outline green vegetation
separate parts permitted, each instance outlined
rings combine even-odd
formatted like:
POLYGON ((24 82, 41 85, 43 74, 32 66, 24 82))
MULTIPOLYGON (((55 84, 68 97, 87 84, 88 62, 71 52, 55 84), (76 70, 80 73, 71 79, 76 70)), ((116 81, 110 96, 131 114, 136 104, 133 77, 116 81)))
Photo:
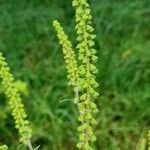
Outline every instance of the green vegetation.
MULTIPOLYGON (((33 131, 33 135, 32 142, 35 147, 39 145, 41 150, 59 150, 71 150, 75 149, 76 144, 78 140, 78 136, 76 130, 79 125, 77 120, 78 112, 73 102, 72 98, 73 90, 67 85, 66 75, 66 71, 63 57, 52 26, 52 21, 57 18, 62 24, 71 41, 75 40, 74 27, 75 27, 74 12, 69 0, 64 1, 56 0, 30 0, 32 1, 25 0, 23 1, 15 0, 0 1, 0 48, 7 59, 12 72, 15 78, 23 81, 27 84, 28 92, 22 92, 23 102, 28 113, 33 131)), ((101 95, 96 99, 96 103, 100 111, 97 116, 98 125, 95 130, 97 140, 95 144, 95 149, 122 150, 135 150, 138 144, 143 138, 147 138, 147 133, 150 123, 150 94, 149 90, 150 84, 150 70, 149 66, 150 48, 150 4, 149 0, 125 0, 123 1, 119 0, 115 1, 109 0, 97 0, 90 1, 95 29, 96 37, 96 48, 99 59, 97 66, 99 72, 97 76, 97 80, 100 86, 97 92, 101 95)), ((10 112, 2 86, 0 86, 0 145, 7 144, 10 150, 14 150, 19 149, 23 150, 27 148, 23 144, 18 145, 19 138, 10 112)), ((77 45, 75 41, 73 45, 77 45)))

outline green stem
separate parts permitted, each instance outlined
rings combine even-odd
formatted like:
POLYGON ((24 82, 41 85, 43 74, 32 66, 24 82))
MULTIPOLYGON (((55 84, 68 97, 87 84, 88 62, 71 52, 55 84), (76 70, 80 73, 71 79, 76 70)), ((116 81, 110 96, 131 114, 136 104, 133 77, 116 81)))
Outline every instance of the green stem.
POLYGON ((29 150, 33 150, 33 147, 30 139, 28 139, 27 142, 29 150))

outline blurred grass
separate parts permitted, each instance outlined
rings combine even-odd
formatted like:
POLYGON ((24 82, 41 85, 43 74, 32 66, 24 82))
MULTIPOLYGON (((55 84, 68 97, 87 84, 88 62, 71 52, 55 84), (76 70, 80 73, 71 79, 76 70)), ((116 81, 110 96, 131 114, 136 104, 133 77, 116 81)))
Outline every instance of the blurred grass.
MULTIPOLYGON (((29 96, 23 96, 25 104, 34 133, 32 141, 35 146, 40 145, 41 149, 46 150, 52 149, 53 150, 74 150, 77 139, 76 129, 78 124, 77 119, 77 112, 76 108, 72 102, 72 91, 67 84, 65 67, 62 53, 52 26, 53 19, 59 19, 71 40, 75 42, 75 33, 74 28, 75 24, 74 17, 74 13, 70 0, 63 1, 59 0, 26 0, 22 1, 16 0, 0 0, 0 48, 6 57, 12 72, 16 78, 26 82, 29 90, 29 96)), ((99 124, 95 131, 98 138, 96 144, 96 150, 135 150, 140 138, 144 135, 150 125, 150 50, 150 0, 118 0, 114 1, 110 0, 95 0, 90 2, 92 10, 95 29, 97 37, 96 46, 100 60, 97 65, 100 70, 97 79, 100 85, 99 91, 101 96, 96 100, 100 110, 98 117, 99 124)), ((14 124, 5 100, 5 96, 2 92, 0 95, 0 143, 7 144, 11 150, 16 150, 18 143, 18 135, 14 128, 14 124)), ((17 149, 26 149, 20 144, 17 149)))

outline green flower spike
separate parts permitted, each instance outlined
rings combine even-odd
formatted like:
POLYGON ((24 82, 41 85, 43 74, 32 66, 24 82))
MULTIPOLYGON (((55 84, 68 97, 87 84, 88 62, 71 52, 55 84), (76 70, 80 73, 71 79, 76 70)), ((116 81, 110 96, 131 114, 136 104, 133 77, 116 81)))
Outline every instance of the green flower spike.
POLYGON ((76 84, 78 76, 77 63, 75 59, 75 54, 73 50, 72 49, 72 45, 70 41, 69 41, 67 36, 64 32, 64 31, 59 22, 55 20, 54 22, 53 20, 53 25, 57 33, 57 36, 59 40, 60 45, 61 43, 63 54, 64 54, 64 58, 65 60, 66 66, 68 73, 67 77, 69 81, 69 84, 73 86, 76 86, 76 84))
POLYGON ((76 26, 75 28, 77 32, 77 39, 78 43, 77 48, 79 51, 79 55, 78 57, 81 64, 79 67, 79 83, 80 89, 82 94, 80 98, 79 109, 80 113, 79 120, 81 122, 81 126, 78 129, 80 133, 79 140, 80 140, 77 146, 79 149, 88 150, 92 150, 91 143, 92 142, 96 141, 96 137, 95 137, 93 132, 93 128, 97 123, 97 122, 94 118, 95 115, 98 111, 96 104, 95 105, 94 100, 98 95, 98 94, 95 90, 95 89, 98 85, 98 84, 95 79, 95 75, 98 71, 96 67, 95 66, 95 62, 96 64, 98 58, 96 55, 96 50, 93 48, 95 44, 94 42, 94 38, 96 37, 93 33, 94 29, 91 25, 91 21, 92 17, 91 14, 87 0, 73 0, 73 7, 75 8, 76 26))
POLYGON ((5 91, 5 93, 9 100, 9 106, 12 112, 11 113, 14 118, 15 122, 15 126, 17 130, 18 129, 21 139, 20 138, 21 142, 28 144, 27 143, 31 137, 31 130, 29 126, 29 121, 26 120, 27 114, 25 113, 24 106, 22 102, 21 95, 20 97, 19 91, 15 83, 13 75, 10 72, 10 68, 9 68, 7 63, 2 55, 2 53, 0 53, 0 77, 2 80, 2 84, 5 91))

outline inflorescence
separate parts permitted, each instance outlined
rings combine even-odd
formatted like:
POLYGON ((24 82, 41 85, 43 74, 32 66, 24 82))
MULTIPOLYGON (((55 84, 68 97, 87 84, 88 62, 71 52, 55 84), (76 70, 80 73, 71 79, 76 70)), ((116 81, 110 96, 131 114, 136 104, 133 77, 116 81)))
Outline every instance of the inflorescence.
POLYGON ((68 71, 68 77, 71 82, 70 83, 74 86, 77 87, 78 91, 76 95, 79 96, 78 106, 79 112, 79 116, 78 120, 82 123, 78 129, 79 133, 80 131, 79 137, 79 141, 77 145, 78 149, 88 150, 92 150, 91 143, 96 141, 96 138, 94 134, 93 129, 97 122, 94 116, 97 114, 98 110, 96 105, 94 102, 95 98, 99 95, 95 89, 98 87, 98 83, 97 83, 95 78, 96 78, 95 74, 99 71, 98 70, 95 65, 97 61, 98 57, 96 55, 96 51, 93 47, 95 46, 94 40, 96 36, 93 33, 94 30, 92 26, 91 27, 92 21, 91 23, 92 18, 91 14, 87 0, 73 0, 73 7, 75 8, 75 12, 76 24, 75 28, 77 32, 77 41, 78 43, 76 47, 79 51, 78 56, 78 60, 76 61, 74 52, 73 52, 71 43, 68 39, 58 21, 54 21, 53 24, 57 33, 57 36, 61 45, 62 45, 67 69, 68 71))
POLYGON ((11 113, 14 118, 15 122, 15 126, 18 130, 21 138, 19 139, 26 144, 31 137, 31 128, 29 126, 29 121, 26 119, 27 115, 24 109, 24 105, 23 105, 21 97, 18 89, 16 85, 15 87, 15 83, 13 75, 10 72, 10 68, 9 68, 7 63, 2 55, 2 53, 0 53, 0 77, 2 80, 2 84, 5 91, 5 93, 9 100, 9 106, 12 112, 11 113))

